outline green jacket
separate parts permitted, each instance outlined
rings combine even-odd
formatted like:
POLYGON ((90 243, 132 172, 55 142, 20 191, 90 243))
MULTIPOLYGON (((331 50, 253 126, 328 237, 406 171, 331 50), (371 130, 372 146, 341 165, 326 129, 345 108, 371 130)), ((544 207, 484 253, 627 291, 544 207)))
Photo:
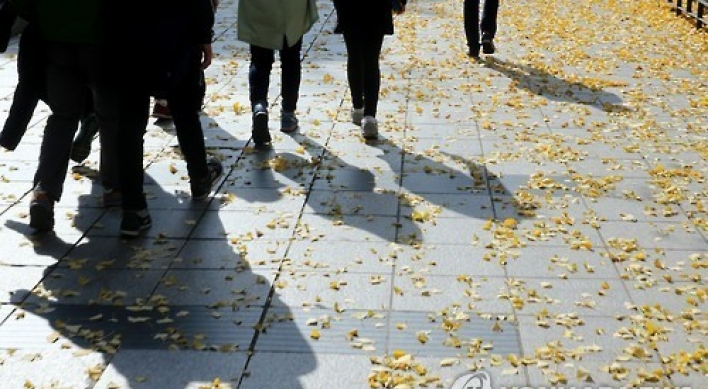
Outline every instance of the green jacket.
POLYGON ((16 7, 18 13, 32 23, 36 23, 42 37, 50 41, 73 43, 99 43, 102 37, 101 8, 103 1, 99 0, 12 0, 12 4, 16 7))
POLYGON ((240 0, 238 11, 238 39, 252 45, 275 50, 281 50, 285 39, 288 47, 292 46, 317 22, 319 17, 316 6, 316 0, 240 0))

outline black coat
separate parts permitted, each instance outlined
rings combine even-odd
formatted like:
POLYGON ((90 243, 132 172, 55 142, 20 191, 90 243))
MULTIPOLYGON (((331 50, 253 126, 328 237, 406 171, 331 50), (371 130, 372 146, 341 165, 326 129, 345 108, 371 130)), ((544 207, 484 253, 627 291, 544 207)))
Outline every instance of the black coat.
MULTIPOLYGON (((339 28, 338 30, 344 33, 359 34, 366 33, 392 35, 394 32, 392 0, 333 0, 337 13, 339 28)), ((407 0, 400 0, 400 3, 406 5, 407 0)))

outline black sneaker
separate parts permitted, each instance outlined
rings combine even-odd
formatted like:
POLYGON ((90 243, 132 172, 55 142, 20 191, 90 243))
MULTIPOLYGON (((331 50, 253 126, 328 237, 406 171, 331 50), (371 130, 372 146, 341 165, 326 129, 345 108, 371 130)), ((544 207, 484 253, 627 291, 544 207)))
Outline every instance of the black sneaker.
POLYGON ((467 53, 468 57, 474 58, 478 58, 479 56, 480 50, 480 46, 478 42, 477 44, 473 44, 469 45, 469 48, 467 53))
POLYGON ((270 144, 272 139, 269 132, 268 123, 268 111, 264 104, 256 104, 253 109, 252 124, 252 137, 256 148, 263 148, 270 144))
POLYGON ((32 200, 30 204, 30 227, 31 227, 40 232, 47 232, 53 230, 54 224, 54 202, 47 193, 41 192, 35 192, 32 200))
POLYGON ((190 185, 193 200, 197 200, 198 201, 206 199, 209 195, 213 187, 223 173, 223 167, 220 161, 216 158, 210 158, 207 162, 208 175, 204 178, 196 180, 191 180, 190 185))
POLYGON ((139 211, 124 211, 120 229, 120 234, 125 237, 137 237, 141 232, 150 228, 152 224, 150 216, 147 209, 139 211))
POLYGON ((91 145, 99 130, 99 125, 98 120, 95 114, 89 114, 82 122, 81 127, 73 143, 70 155, 71 160, 78 163, 83 162, 89 155, 91 151, 91 145))
POLYGON ((495 46, 493 42, 493 38, 489 37, 484 37, 483 35, 482 42, 482 50, 484 54, 494 54, 495 52, 495 46))

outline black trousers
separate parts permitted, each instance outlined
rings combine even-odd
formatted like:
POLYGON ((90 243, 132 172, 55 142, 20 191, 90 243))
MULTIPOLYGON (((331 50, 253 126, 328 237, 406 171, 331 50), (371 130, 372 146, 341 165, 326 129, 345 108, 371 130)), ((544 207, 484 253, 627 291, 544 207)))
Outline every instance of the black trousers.
POLYGON ((116 85, 107 68, 101 45, 84 45, 52 42, 46 43, 45 50, 47 60, 45 78, 46 84, 47 102, 53 113, 48 118, 40 151, 39 162, 34 181, 36 189, 47 192, 57 202, 61 197, 74 135, 89 99, 93 99, 93 105, 101 130, 101 172, 105 185, 115 188, 115 184, 106 183, 118 177, 117 155, 118 113, 117 104, 116 85))
POLYGON ((376 116, 381 82, 381 74, 380 70, 379 59, 383 43, 384 34, 372 33, 371 32, 353 33, 344 32, 344 38, 347 50, 347 74, 353 107, 358 109, 363 108, 365 116, 376 116))
POLYGON ((497 30, 497 17, 499 4, 499 0, 484 0, 482 19, 480 24, 480 0, 465 0, 463 5, 464 9, 464 27, 468 46, 472 47, 474 45, 480 46, 480 29, 483 38, 493 39, 497 30))
MULTIPOLYGON (((295 112, 299 96, 299 92, 301 80, 301 58, 302 38, 291 47, 286 47, 286 42, 284 42, 284 48, 278 52, 281 63, 281 85, 282 107, 282 112, 295 112)), ((253 45, 250 45, 251 61, 249 72, 249 88, 250 100, 252 107, 260 103, 267 107, 268 97, 269 82, 273 64, 275 60, 275 50, 268 49, 253 45)))
POLYGON ((187 164, 188 173, 191 180, 202 179, 207 176, 206 151, 203 131, 199 115, 205 90, 204 79, 200 65, 201 53, 196 50, 189 57, 175 64, 176 68, 147 70, 138 68, 132 69, 139 77, 125 83, 121 89, 120 98, 121 121, 118 143, 121 154, 119 158, 121 188, 123 192, 123 210, 134 211, 146 209, 147 205, 143 192, 144 178, 143 161, 144 135, 149 118, 150 97, 158 93, 168 100, 181 151, 187 164))

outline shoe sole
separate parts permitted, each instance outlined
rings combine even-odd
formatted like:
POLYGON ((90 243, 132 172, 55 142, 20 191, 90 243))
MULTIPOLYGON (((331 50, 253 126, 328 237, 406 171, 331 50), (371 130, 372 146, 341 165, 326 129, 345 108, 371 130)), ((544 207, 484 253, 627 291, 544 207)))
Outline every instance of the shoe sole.
POLYGON ((54 226, 53 213, 49 211, 46 207, 39 205, 34 206, 30 206, 30 227, 36 230, 41 231, 51 231, 54 226))
POLYGON ((299 126, 294 126, 296 127, 286 128, 281 128, 281 130, 280 131, 287 134, 295 133, 298 130, 299 126))

